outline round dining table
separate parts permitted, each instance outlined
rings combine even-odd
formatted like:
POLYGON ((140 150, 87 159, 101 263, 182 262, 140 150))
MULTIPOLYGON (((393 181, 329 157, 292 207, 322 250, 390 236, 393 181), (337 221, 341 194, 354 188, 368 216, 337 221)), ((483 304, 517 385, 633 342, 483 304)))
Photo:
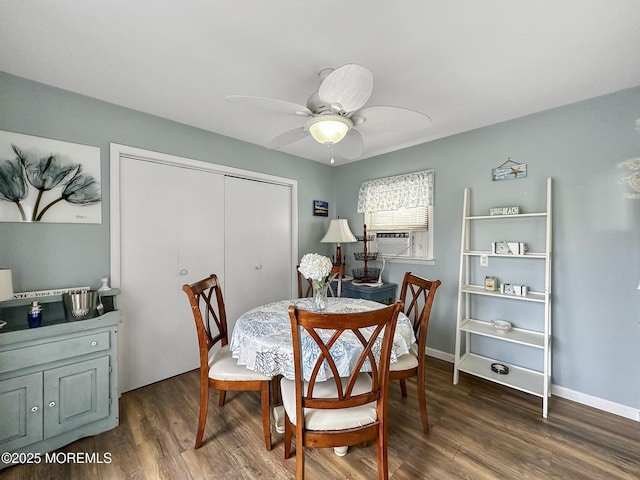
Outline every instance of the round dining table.
MULTIPOLYGON (((288 309, 292 305, 305 310, 313 311, 313 300, 309 298, 298 298, 278 301, 257 307, 243 314, 237 319, 230 341, 230 349, 234 358, 238 358, 238 363, 252 370, 271 376, 281 375, 289 379, 294 379, 294 367, 291 325, 288 309)), ((391 362, 395 362, 400 355, 407 354, 416 340, 411 321, 404 313, 399 312, 391 355, 391 362)), ((369 300, 341 297, 329 297, 327 301, 326 313, 355 313, 383 308, 387 305, 369 300)), ((341 376, 348 376, 353 361, 360 353, 362 346, 354 336, 353 342, 345 341, 341 344, 332 348, 343 348, 343 353, 336 365, 341 376)), ((284 408, 280 405, 274 407, 275 430, 279 433, 284 433, 284 408)), ((334 447, 335 455, 345 456, 349 447, 334 447)), ((307 355, 303 369, 307 370, 306 366, 315 363, 317 356, 307 355)), ((318 380, 326 380, 331 373, 330 368, 318 373, 318 380)))
MULTIPOLYGON (((288 311, 289 306, 294 305, 299 309, 312 310, 313 302, 311 298, 298 298, 278 301, 257 307, 243 314, 237 320, 230 341, 230 350, 239 363, 254 371, 270 376, 281 375, 289 379, 294 379, 293 349, 291 331, 291 323, 288 311)), ((400 356, 409 352, 411 346, 416 340, 410 319, 401 311, 398 317, 391 356, 392 364, 400 356)), ((329 297, 327 301, 326 313, 354 313, 368 311, 382 308, 387 306, 370 300, 340 297, 329 297)), ((362 347, 354 335, 351 342, 346 339, 339 347, 345 351, 340 357, 337 366, 341 375, 348 376, 352 364, 351 360, 358 357, 362 347)), ((332 374, 329 368, 319 374, 318 380, 326 380, 332 374)), ((315 358, 309 357, 305 364, 315 362, 315 358)))

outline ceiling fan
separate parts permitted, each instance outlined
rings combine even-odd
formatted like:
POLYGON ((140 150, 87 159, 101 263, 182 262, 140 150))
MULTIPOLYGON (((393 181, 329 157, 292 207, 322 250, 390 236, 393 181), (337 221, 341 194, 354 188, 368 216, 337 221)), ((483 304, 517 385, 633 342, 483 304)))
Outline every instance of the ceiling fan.
POLYGON ((307 117, 305 123, 299 127, 284 132, 274 138, 267 146, 273 149, 278 149, 301 140, 309 135, 320 144, 330 145, 331 150, 331 163, 334 163, 333 154, 334 144, 338 155, 352 160, 359 157, 363 154, 364 144, 362 133, 388 131, 419 130, 427 127, 431 120, 429 116, 414 110, 392 106, 365 106, 373 90, 373 75, 366 67, 356 64, 347 64, 335 69, 328 68, 319 72, 321 83, 317 92, 312 93, 307 100, 306 106, 283 100, 253 96, 231 95, 225 98, 230 102, 267 110, 277 113, 307 117))

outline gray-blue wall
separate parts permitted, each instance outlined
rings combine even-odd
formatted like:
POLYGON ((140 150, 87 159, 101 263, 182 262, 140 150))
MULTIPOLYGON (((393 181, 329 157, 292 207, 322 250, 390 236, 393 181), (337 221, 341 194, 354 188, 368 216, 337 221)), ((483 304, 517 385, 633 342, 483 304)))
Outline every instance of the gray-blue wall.
MULTIPOLYGON (((616 166, 624 160, 640 156, 640 132, 635 129, 635 120, 640 117, 640 88, 628 90, 339 167, 331 167, 220 136, 205 131, 0 73, 0 129, 101 147, 104 222, 100 225, 72 225, 0 223, 0 266, 12 268, 16 292, 88 284, 97 287, 109 269, 109 142, 118 143, 298 180, 299 201, 299 255, 310 252, 332 253, 333 246, 319 243, 329 220, 311 216, 312 199, 329 200, 331 214, 348 218, 353 231, 359 233, 363 218, 355 212, 358 188, 363 180, 430 168, 435 168, 435 266, 392 264, 386 267, 384 279, 400 283, 404 270, 442 280, 429 332, 429 348, 453 353, 457 293, 463 188, 472 188, 474 208, 515 204, 530 210, 540 210, 547 176, 554 180, 553 335, 553 384, 636 409, 640 409, 640 290, 636 289, 640 280, 640 199, 627 198, 630 186, 617 182, 631 172, 616 166), (491 170, 509 158, 528 165, 528 177, 519 180, 491 182, 491 170)), ((356 247, 351 244, 343 246, 351 259, 356 247)), ((358 265, 350 259, 349 268, 358 265)))
POLYGON ((299 251, 331 252, 331 245, 316 243, 326 230, 330 219, 312 216, 312 200, 330 200, 333 195, 333 168, 325 165, 264 148, 156 117, 23 79, 0 72, 0 130, 15 132, 100 147, 101 151, 103 203, 102 201, 102 225, 0 223, 0 266, 12 268, 14 291, 18 292, 84 285, 101 286, 100 278, 109 275, 109 143, 115 143, 298 180, 299 251))
MULTIPOLYGON (((454 350, 458 277, 462 219, 463 189, 470 186, 475 214, 486 214, 490 206, 518 205, 528 212, 544 210, 545 178, 553 178, 553 275, 552 284, 553 384, 638 409, 640 404, 640 290, 636 289, 640 280, 640 198, 629 198, 632 189, 620 180, 633 172, 617 166, 622 161, 640 156, 640 131, 636 129, 636 119, 640 118, 640 87, 529 116, 339 167, 335 180, 338 215, 348 218, 353 230, 360 231, 363 217, 355 213, 358 188, 363 180, 431 168, 435 168, 435 266, 397 264, 385 267, 384 280, 400 283, 405 270, 409 269, 419 275, 442 280, 429 327, 428 347, 450 353, 454 350), (522 179, 496 182, 491 181, 491 170, 508 159, 528 165, 528 176, 522 179)), ((348 252, 354 251, 354 244, 348 244, 348 252)))

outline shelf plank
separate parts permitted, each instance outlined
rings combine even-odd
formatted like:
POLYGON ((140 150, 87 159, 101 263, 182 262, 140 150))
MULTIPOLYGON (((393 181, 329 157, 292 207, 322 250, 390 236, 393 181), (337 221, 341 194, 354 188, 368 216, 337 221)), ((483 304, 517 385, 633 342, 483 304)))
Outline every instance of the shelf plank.
POLYGON ((522 255, 502 254, 496 254, 489 251, 475 251, 469 250, 462 253, 467 256, 487 256, 491 257, 512 258, 518 258, 541 259, 546 259, 547 255, 544 253, 527 253, 522 255))
POLYGON ((495 373, 491 369, 491 363, 500 361, 480 356, 476 354, 468 353, 463 356, 459 362, 458 369, 463 372, 467 373, 531 394, 541 397, 544 395, 544 377, 543 373, 507 364, 509 368, 509 373, 505 375, 495 373))
POLYGON ((535 212, 531 213, 525 213, 513 215, 471 215, 463 217, 467 220, 473 220, 496 219, 501 219, 505 218, 512 219, 518 218, 537 217, 544 217, 548 216, 546 212, 535 212))
POLYGON ((498 292, 489 291, 485 290, 483 286, 473 285, 462 285, 460 290, 464 293, 491 296, 510 299, 525 301, 545 303, 545 294, 540 292, 530 292, 525 296, 513 295, 509 294, 505 294, 498 292))
POLYGON ((534 331, 525 329, 513 328, 508 332, 505 333, 494 330, 489 322, 473 319, 466 319, 461 323, 460 330, 474 334, 481 335, 506 341, 536 348, 544 348, 544 336, 543 332, 534 331))

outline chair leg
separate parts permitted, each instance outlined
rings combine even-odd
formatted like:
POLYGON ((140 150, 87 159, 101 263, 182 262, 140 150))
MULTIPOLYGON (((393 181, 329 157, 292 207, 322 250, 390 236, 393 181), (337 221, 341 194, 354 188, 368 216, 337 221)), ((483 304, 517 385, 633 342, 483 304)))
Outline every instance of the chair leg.
POLYGON ((419 368, 417 380, 417 391, 420 414, 424 432, 429 432, 429 426, 427 409, 426 400, 426 388, 425 381, 424 368, 419 368))
POLYGON ((279 405, 280 403, 280 383, 282 376, 280 375, 276 375, 278 376, 274 376, 271 382, 272 394, 272 401, 273 405, 279 405))
POLYGON ((219 405, 220 407, 224 406, 226 395, 226 391, 222 390, 220 390, 219 393, 219 405))
POLYGON ((378 434, 376 442, 377 456, 377 460, 378 480, 388 480, 388 462, 387 445, 385 429, 382 425, 379 428, 378 434))
POLYGON ((293 433, 293 427, 285 411, 285 418, 284 423, 285 423, 284 446, 284 458, 288 460, 291 456, 291 444, 293 433))
POLYGON ((402 394, 402 397, 407 397, 407 389, 405 379, 400 379, 399 381, 402 394))
POLYGON ((270 422, 271 414, 270 410, 271 406, 270 397, 271 383, 270 381, 262 382, 261 389, 261 404, 263 427, 265 446, 268 451, 270 451, 272 447, 271 442, 271 420, 270 422))
POLYGON ((304 480, 305 464, 305 460, 303 440, 302 435, 296 435, 296 480, 304 480))
POLYGON ((202 444, 203 436, 205 428, 208 410, 209 396, 209 388, 208 383, 201 382, 200 401, 200 407, 199 418, 196 436, 195 445, 195 449, 201 448, 202 444))

